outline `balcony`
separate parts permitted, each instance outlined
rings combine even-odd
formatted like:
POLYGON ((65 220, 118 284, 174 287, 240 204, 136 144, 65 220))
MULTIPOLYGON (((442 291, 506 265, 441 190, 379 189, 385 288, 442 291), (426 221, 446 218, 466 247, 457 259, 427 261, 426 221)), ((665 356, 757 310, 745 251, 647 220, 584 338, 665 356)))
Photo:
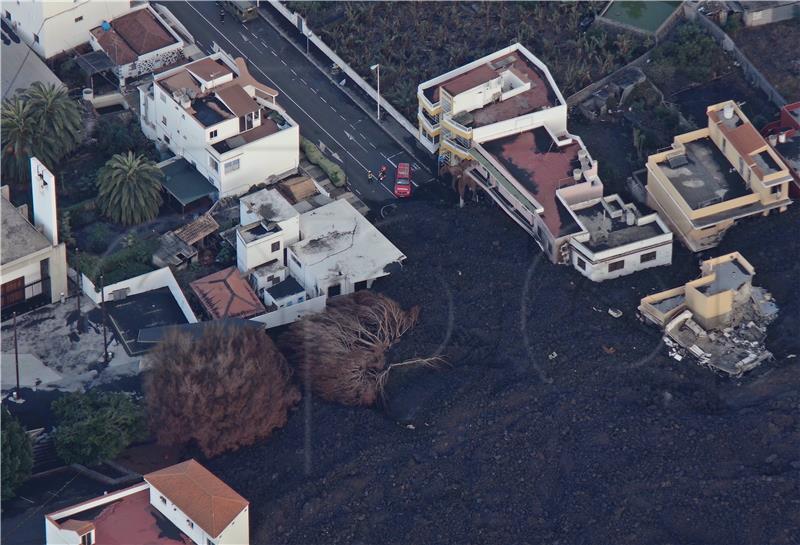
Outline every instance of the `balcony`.
POLYGON ((441 101, 433 102, 426 96, 425 92, 418 91, 418 100, 424 109, 432 115, 438 115, 441 111, 441 101))
POLYGON ((418 113, 418 121, 425 131, 432 135, 439 134, 440 128, 440 124, 437 118, 435 123, 431 121, 431 119, 423 110, 418 113))
POLYGON ((455 140, 451 139, 443 139, 441 142, 441 146, 446 149, 450 151, 462 159, 467 159, 471 158, 471 151, 469 147, 463 145, 463 142, 459 143, 458 139, 455 140))
POLYGON ((472 140, 472 129, 467 125, 472 123, 472 116, 467 112, 462 112, 454 116, 454 115, 445 114, 442 119, 442 123, 443 127, 456 135, 468 140, 472 140))

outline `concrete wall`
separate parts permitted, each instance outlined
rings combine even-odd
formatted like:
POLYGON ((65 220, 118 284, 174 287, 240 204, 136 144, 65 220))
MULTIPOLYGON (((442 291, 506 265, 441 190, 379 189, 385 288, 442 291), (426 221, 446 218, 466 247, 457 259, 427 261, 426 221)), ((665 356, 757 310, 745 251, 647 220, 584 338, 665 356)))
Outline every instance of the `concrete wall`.
POLYGON ((747 27, 759 26, 789 19, 800 16, 800 2, 794 2, 779 6, 757 10, 757 8, 743 14, 743 22, 747 27))
POLYGON ((249 507, 247 507, 239 513, 229 525, 220 535, 215 545, 247 545, 250 543, 249 538, 249 507))
POLYGON ((541 126, 545 126, 554 134, 562 134, 567 132, 567 105, 559 105, 554 107, 477 128, 472 129, 472 137, 474 141, 480 143, 515 134, 541 126))
POLYGON ((588 278, 596 282, 600 282, 634 273, 649 268, 671 264, 672 256, 672 233, 666 234, 632 244, 618 247, 604 252, 593 253, 580 242, 575 239, 569 241, 572 247, 571 262, 575 269, 588 278), (642 263, 641 256, 651 252, 656 252, 656 258, 642 263), (613 271, 609 271, 609 264, 624 261, 623 268, 613 271), (579 259, 585 263, 585 267, 579 266, 579 259))
POLYGON ((206 545, 208 539, 217 544, 216 536, 210 536, 198 525, 193 522, 187 515, 174 504, 163 494, 154 487, 150 485, 150 504, 180 530, 197 544, 206 545))
POLYGON ((145 482, 131 487, 104 495, 94 499, 71 506, 56 512, 45 515, 46 545, 80 545, 80 540, 78 535, 74 532, 60 529, 57 524, 57 521, 66 519, 78 513, 110 503, 124 497, 147 489, 150 486, 145 482))
POLYGON ((35 156, 30 159, 31 169, 31 177, 33 200, 32 199, 34 224, 52 244, 58 245, 56 191, 55 177, 35 156))
MULTIPOLYGON (((165 267, 160 269, 131 278, 104 287, 105 300, 110 301, 112 292, 125 289, 129 290, 127 295, 134 295, 165 287, 169 289, 183 313, 189 323, 197 323, 198 321, 169 267, 165 267)), ((99 305, 103 299, 100 291, 84 273, 81 279, 83 293, 92 300, 95 304, 99 305)))
POLYGON ((268 328, 270 328, 291 323, 306 315, 322 312, 326 306, 327 295, 323 294, 291 306, 280 308, 274 311, 250 319, 264 324, 268 328))
POLYGON ((98 26, 105 20, 110 20, 130 11, 130 2, 119 0, 78 0, 73 2, 65 1, 46 1, 42 2, 24 1, 2 1, 2 9, 11 13, 11 24, 15 31, 37 54, 46 59, 73 48, 89 41, 89 30, 98 26))

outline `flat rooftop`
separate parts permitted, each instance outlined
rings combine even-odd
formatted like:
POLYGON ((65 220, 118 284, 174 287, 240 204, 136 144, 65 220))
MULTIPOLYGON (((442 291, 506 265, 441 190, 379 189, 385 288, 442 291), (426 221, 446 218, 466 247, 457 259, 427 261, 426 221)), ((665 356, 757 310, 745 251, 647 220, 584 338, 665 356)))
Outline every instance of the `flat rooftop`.
POLYGON ((737 290, 750 281, 752 277, 748 270, 741 265, 738 260, 735 259, 721 263, 715 266, 712 271, 715 275, 715 279, 711 283, 697 287, 698 291, 709 296, 733 290, 737 290))
POLYGON ((107 300, 105 304, 110 325, 125 349, 129 356, 144 354, 151 346, 139 344, 138 339, 140 330, 154 327, 185 324, 189 322, 168 287, 158 289, 134 295, 130 295, 121 300, 107 300))
POLYGON ((300 215, 294 208, 290 202, 276 189, 262 189, 240 198, 240 205, 244 207, 249 213, 256 214, 266 221, 270 222, 282 222, 297 217, 300 215))
POLYGON ((51 246, 50 241, 31 224, 16 208, 11 202, 4 197, 0 197, 2 204, 0 222, 0 265, 4 265, 51 246))
MULTIPOLYGON (((776 144, 775 148, 789 167, 796 175, 800 176, 800 131, 797 131, 794 136, 786 138, 786 142, 776 144)), ((800 114, 800 110, 796 113, 800 114)))
POLYGON ((546 76, 525 56, 519 50, 487 62, 424 90, 425 96, 434 103, 439 101, 440 88, 444 88, 453 97, 459 94, 500 77, 503 72, 510 71, 524 83, 531 83, 530 89, 503 101, 497 101, 471 112, 470 126, 477 127, 488 125, 499 121, 516 117, 542 109, 552 107, 558 104, 558 98, 548 82, 546 76))
POLYGON ((262 112, 261 125, 232 137, 213 144, 212 146, 218 153, 223 154, 247 144, 279 132, 280 129, 274 121, 268 118, 262 112))
POLYGON ((657 164, 661 170, 692 210, 698 210, 710 205, 751 194, 743 179, 709 137, 704 138, 685 143, 685 153, 677 156, 673 156, 657 164))
POLYGON ((545 210, 541 217, 551 233, 559 237, 580 232, 580 227, 566 208, 559 200, 556 193, 559 188, 574 185, 573 170, 581 167, 577 152, 582 148, 578 142, 559 147, 544 127, 534 129, 481 144, 545 210))
POLYGON ((303 214, 300 221, 304 239, 291 245, 292 252, 302 261, 305 268, 319 280, 344 276, 357 281, 383 276, 387 267, 393 263, 398 263, 405 259, 405 255, 397 248, 371 223, 350 204, 342 198, 303 214))
POLYGON ((135 543, 154 545, 188 545, 194 542, 150 505, 149 489, 144 489, 103 505, 81 512, 56 522, 64 529, 85 529, 93 524, 95 531, 95 543, 106 545, 128 545, 135 543))
POLYGON ((620 217, 612 218, 608 211, 603 205, 602 200, 592 205, 578 209, 572 208, 579 220, 590 234, 590 239, 582 244, 594 252, 602 251, 645 240, 659 236, 666 233, 655 220, 641 225, 627 225, 625 212, 620 217))
POLYGON ((276 301, 286 297, 297 295, 305 292, 304 288, 293 277, 289 276, 284 280, 273 286, 267 289, 267 291, 276 301))

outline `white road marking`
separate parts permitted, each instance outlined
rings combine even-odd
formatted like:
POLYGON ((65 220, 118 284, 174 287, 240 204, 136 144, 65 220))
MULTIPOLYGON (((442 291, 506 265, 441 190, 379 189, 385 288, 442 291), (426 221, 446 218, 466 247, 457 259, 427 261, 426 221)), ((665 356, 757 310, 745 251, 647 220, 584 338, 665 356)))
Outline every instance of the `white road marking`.
POLYGON ((436 180, 436 178, 434 177, 432 177, 425 182, 425 183, 429 183, 436 180))
POLYGON ((401 151, 400 151, 386 158, 389 159, 396 157, 398 155, 400 155, 405 152, 401 151))
POLYGON ((373 144, 375 143, 370 142, 369 143, 373 149, 377 149, 375 145, 373 144))
POLYGON ((363 133, 359 132, 359 135, 365 140, 367 140, 366 136, 363 133))
POLYGON ((274 50, 270 50, 273 55, 277 57, 278 56, 277 54, 274 50))
POLYGON ((300 80, 304 85, 308 85, 306 81, 302 78, 300 78, 300 80))
POLYGON ((317 94, 318 93, 316 89, 312 88, 309 89, 315 94, 317 94))
POLYGON ((397 166, 397 164, 393 162, 390 158, 385 155, 386 154, 381 153, 381 154, 392 166, 396 168, 397 166))
POLYGON ((243 41, 247 42, 249 41, 247 37, 242 33, 240 31, 240 36, 242 37, 243 41))
MULTIPOLYGON (((231 47, 240 53, 257 71, 261 73, 269 85, 281 93, 286 99, 290 101, 320 129, 342 148, 352 159, 358 165, 366 172, 368 169, 334 137, 323 127, 288 94, 284 91, 256 64, 239 48, 229 39, 211 24, 209 20, 190 3, 186 1, 187 5, 199 15, 206 23, 229 43, 231 47)), ((384 187, 396 200, 396 196, 384 186, 384 187)), ((370 142, 371 146, 376 149, 374 144, 370 142)))
POLYGON ((340 118, 342 118, 345 122, 346 120, 346 119, 343 115, 339 114, 340 118))
POLYGON ((264 47, 271 50, 271 49, 268 45, 267 43, 262 40, 260 40, 260 41, 264 47))
POLYGON ((287 63, 282 59, 280 59, 281 63, 285 66, 287 66, 287 63))
POLYGON ((254 33, 251 31, 251 35, 255 38, 258 39, 258 36, 254 33))
POLYGON ((333 112, 334 111, 336 113, 338 113, 336 109, 335 108, 335 107, 329 105, 329 106, 333 112))
POLYGON ((297 75, 296 71, 293 68, 289 70, 295 75, 296 77, 297 75))
POLYGON ((364 120, 363 119, 362 117, 362 119, 358 119, 354 124, 354 125, 359 123, 364 120))
POLYGON ((325 97, 320 96, 320 99, 327 104, 327 101, 323 98, 325 97))

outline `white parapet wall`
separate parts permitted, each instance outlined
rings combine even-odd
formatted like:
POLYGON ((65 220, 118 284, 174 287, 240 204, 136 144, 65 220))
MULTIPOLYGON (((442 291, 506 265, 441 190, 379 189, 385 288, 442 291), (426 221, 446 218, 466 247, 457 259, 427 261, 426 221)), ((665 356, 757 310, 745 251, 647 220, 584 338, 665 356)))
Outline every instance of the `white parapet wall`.
POLYGON ((251 318, 251 320, 265 324, 267 329, 283 325, 294 322, 307 315, 322 312, 326 307, 327 296, 323 294, 317 297, 306 300, 300 303, 278 309, 272 312, 251 318))
POLYGON ((178 305, 189 323, 197 323, 198 321, 170 268, 166 267, 112 284, 104 287, 103 294, 85 274, 81 274, 82 292, 97 305, 101 304, 104 294, 106 302, 112 300, 111 294, 119 290, 128 290, 127 295, 134 295, 166 287, 170 290, 178 305))

